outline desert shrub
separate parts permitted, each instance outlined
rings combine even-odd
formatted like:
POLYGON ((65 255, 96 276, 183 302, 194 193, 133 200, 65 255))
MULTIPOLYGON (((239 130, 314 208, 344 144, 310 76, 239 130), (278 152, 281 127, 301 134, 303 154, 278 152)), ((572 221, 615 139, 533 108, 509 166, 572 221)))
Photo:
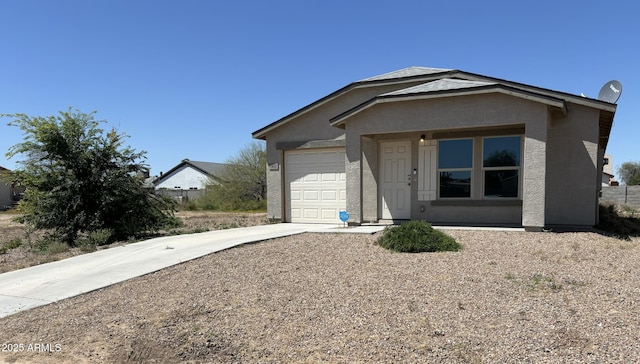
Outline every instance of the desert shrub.
POLYGON ((377 241, 378 245, 395 252, 406 252, 410 253, 425 252, 454 251, 460 250, 461 246, 452 237, 432 228, 430 224, 424 221, 409 221, 397 226, 387 227, 377 241))
POLYGON ((19 238, 13 238, 8 242, 1 246, 0 247, 0 254, 6 254, 8 250, 14 249, 20 247, 22 244, 22 240, 19 238))
POLYGON ((198 205, 196 201, 191 200, 189 201, 180 208, 183 210, 192 211, 196 211, 199 209, 198 205))
MULTIPOLYGON (((267 199, 260 199, 243 196, 236 193, 229 193, 232 184, 227 185, 213 185, 207 186, 205 193, 194 202, 194 210, 227 211, 266 211, 267 199)), ((191 209, 189 206, 187 209, 191 209)))
POLYGON ((54 241, 47 245, 45 250, 43 252, 44 254, 49 255, 62 253, 68 251, 70 248, 68 244, 62 241, 54 241))
POLYGON ((87 252, 96 250, 96 247, 99 246, 106 245, 112 242, 113 236, 113 231, 110 229, 96 229, 98 230, 88 232, 86 235, 81 237, 77 240, 75 245, 79 247, 83 251, 87 252))
POLYGON ((14 249, 19 247, 22 245, 22 241, 20 238, 16 237, 12 239, 9 242, 5 244, 5 247, 8 249, 14 249))
POLYGON ((144 187, 144 180, 139 177, 149 170, 144 163, 146 152, 138 152, 125 144, 127 135, 119 133, 114 129, 106 133, 99 125, 105 121, 96 121, 93 113, 88 114, 70 110, 46 117, 32 117, 24 114, 0 115, 14 119, 8 125, 18 127, 23 131, 24 141, 11 147, 7 153, 7 157, 22 156, 21 168, 11 172, 11 179, 27 189, 18 207, 20 214, 18 221, 25 223, 38 230, 53 230, 68 246, 74 246, 78 237, 84 232, 102 229, 111 229, 115 239, 125 239, 140 233, 155 232, 176 224, 174 200, 154 195, 144 187))
POLYGON ((88 233, 87 238, 89 242, 97 246, 107 245, 112 242, 113 235, 113 231, 110 229, 97 229, 99 230, 92 231, 88 233))
POLYGON ((635 217, 621 216, 616 209, 614 205, 600 205, 599 210, 599 223, 596 228, 612 234, 621 238, 628 239, 632 236, 640 236, 640 219, 635 217))

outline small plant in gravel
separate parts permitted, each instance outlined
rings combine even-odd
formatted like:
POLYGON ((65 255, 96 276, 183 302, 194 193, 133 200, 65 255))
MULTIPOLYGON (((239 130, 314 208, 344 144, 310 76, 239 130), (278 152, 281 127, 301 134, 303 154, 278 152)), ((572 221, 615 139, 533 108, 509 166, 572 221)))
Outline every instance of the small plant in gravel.
POLYGON ((45 255, 53 255, 61 253, 63 253, 69 250, 69 245, 64 242, 60 241, 54 241, 44 246, 43 250, 41 250, 41 253, 45 255))
POLYGON ((391 251, 413 253, 426 252, 457 251, 461 249, 460 244, 455 241, 455 239, 444 233, 434 229, 428 222, 415 220, 403 223, 397 226, 387 227, 377 241, 377 244, 391 251))
POLYGON ((79 238, 76 242, 76 244, 82 251, 87 252, 95 251, 97 246, 101 246, 106 245, 112 242, 113 232, 111 229, 96 229, 98 230, 88 232, 85 236, 79 238))
POLYGON ((5 243, 1 248, 0 246, 0 254, 5 254, 8 250, 15 249, 21 246, 23 241, 19 238, 14 238, 9 241, 10 242, 5 243))
POLYGON ((563 288, 561 284, 557 283, 553 276, 547 276, 540 274, 534 274, 531 278, 529 282, 529 286, 531 290, 541 289, 548 288, 554 292, 558 292, 563 288))

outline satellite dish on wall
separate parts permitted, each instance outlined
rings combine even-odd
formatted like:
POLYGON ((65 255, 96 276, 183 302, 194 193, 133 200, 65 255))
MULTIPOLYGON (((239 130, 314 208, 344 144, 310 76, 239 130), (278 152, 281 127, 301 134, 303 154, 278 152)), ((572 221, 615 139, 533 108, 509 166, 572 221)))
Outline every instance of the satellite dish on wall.
POLYGON ((622 84, 616 80, 612 80, 603 85, 599 93, 598 98, 599 100, 611 103, 616 103, 621 95, 622 89, 622 84))

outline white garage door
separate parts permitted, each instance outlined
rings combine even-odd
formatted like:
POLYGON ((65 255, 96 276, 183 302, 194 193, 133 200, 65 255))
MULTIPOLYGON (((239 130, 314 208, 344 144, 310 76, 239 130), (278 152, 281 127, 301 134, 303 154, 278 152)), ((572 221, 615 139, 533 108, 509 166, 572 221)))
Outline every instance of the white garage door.
POLYGON ((317 223, 340 223, 339 216, 339 211, 346 209, 346 185, 345 162, 345 148, 332 148, 330 149, 321 149, 286 151, 285 156, 285 168, 286 178, 285 183, 286 197, 287 221, 292 222, 317 223))

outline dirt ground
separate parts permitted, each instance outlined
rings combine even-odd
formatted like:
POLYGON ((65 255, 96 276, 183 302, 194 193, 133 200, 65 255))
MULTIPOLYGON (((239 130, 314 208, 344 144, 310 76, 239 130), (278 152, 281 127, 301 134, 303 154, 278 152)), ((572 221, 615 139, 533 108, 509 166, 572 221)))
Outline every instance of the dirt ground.
MULTIPOLYGON (((9 212, 1 212, 0 217, 0 273, 6 272, 62 259, 77 255, 87 253, 78 248, 69 248, 63 245, 57 245, 47 251, 41 251, 36 248, 38 239, 42 236, 42 232, 36 232, 26 226, 15 221, 16 214, 9 212), (14 248, 15 243, 19 241, 19 246, 14 248)), ((180 211, 175 214, 183 223, 182 227, 159 233, 163 235, 183 234, 250 226, 261 225, 268 223, 266 213, 195 211, 180 211)), ((128 242, 118 242, 96 248, 105 249, 125 244, 128 242)))
MULTIPOLYGON (((640 257, 640 237, 621 239, 593 232, 566 233, 445 230, 464 247, 460 252, 414 254, 392 253, 374 243, 380 234, 300 234, 229 249, 85 294, 0 319, 0 363, 464 363, 631 363, 640 358, 640 275, 636 267, 640 257)), ((178 215, 185 222, 184 233, 267 223, 265 214, 232 214, 185 212, 178 215)), ((5 247, 10 233, 24 236, 25 232, 3 214, 0 241, 5 247)), ((29 251, 21 246, 0 255, 5 260, 17 251, 29 251)), ((71 250, 60 254, 77 254, 71 250)))
POLYGON ((19 363, 633 363, 640 357, 640 275, 636 269, 640 256, 640 238, 622 240, 591 232, 571 233, 538 233, 460 230, 447 232, 464 246, 460 252, 410 254, 389 252, 374 243, 378 234, 300 234, 229 249, 95 291, 0 319, 0 362, 19 363))

